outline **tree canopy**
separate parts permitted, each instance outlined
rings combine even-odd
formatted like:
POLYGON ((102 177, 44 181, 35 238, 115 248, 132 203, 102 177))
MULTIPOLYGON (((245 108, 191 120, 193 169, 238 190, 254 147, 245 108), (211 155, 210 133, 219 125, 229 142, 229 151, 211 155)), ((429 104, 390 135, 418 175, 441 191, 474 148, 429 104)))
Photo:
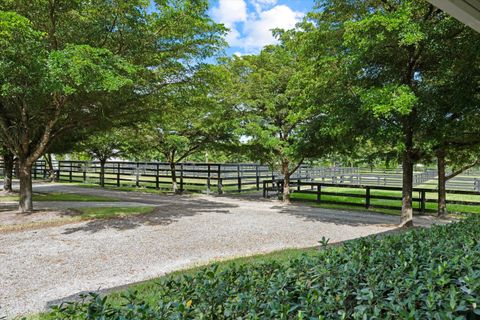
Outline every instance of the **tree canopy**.
POLYGON ((21 195, 20 210, 32 211, 30 167, 46 150, 55 139, 60 139, 64 132, 81 127, 94 126, 99 123, 133 114, 142 114, 140 107, 148 107, 148 99, 166 86, 186 81, 192 69, 203 59, 217 52, 223 44, 222 36, 225 30, 223 26, 214 23, 207 15, 208 1, 155 1, 155 10, 149 10, 150 1, 72 1, 45 0, 36 2, 8 1, 0 3, 0 42, 0 82, 2 93, 0 97, 0 112, 1 137, 7 147, 18 156, 20 164, 21 195))

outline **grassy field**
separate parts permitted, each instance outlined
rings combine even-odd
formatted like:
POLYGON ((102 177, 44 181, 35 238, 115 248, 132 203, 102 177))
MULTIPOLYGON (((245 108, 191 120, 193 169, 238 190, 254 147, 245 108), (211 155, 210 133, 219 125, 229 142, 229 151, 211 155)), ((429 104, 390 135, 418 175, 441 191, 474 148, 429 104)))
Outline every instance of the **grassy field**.
MULTIPOLYGON (((365 198, 360 198, 350 197, 346 195, 341 195, 348 193, 358 195, 365 195, 365 190, 356 188, 327 187, 323 187, 321 192, 334 192, 340 195, 331 195, 321 194, 321 200, 326 202, 317 204, 322 207, 345 209, 367 210, 355 205, 349 207, 348 204, 344 205, 328 204, 328 201, 346 202, 348 203, 365 205, 365 198)), ((474 195, 447 194, 447 200, 454 201, 461 201, 478 202, 478 205, 471 205, 449 204, 448 208, 450 212, 467 213, 480 213, 480 195, 474 195)), ((391 209, 375 208, 375 206, 390 206, 401 207, 401 200, 379 199, 371 199, 370 203, 372 207, 370 211, 380 212, 392 214, 398 214, 400 210, 391 209)), ((371 190, 371 197, 380 196, 384 196, 401 197, 401 191, 377 190, 371 190)), ((303 201, 316 201, 316 194, 294 193, 292 195, 292 200, 303 201)), ((427 210, 435 211, 438 208, 436 203, 427 202, 425 206, 427 210)), ((434 192, 430 193, 426 193, 426 199, 433 200, 437 200, 437 194, 434 192)), ((418 201, 413 201, 414 208, 418 210, 420 205, 418 201)), ((414 199, 419 197, 418 192, 414 192, 414 199)))
MULTIPOLYGON (((108 190, 120 191, 135 192, 142 192, 154 194, 172 194, 171 184, 168 188, 155 189, 153 186, 149 188, 143 186, 137 187, 135 186, 123 185, 119 187, 110 185, 106 185, 104 188, 108 190)), ((83 183, 78 183, 60 182, 66 185, 72 185, 85 188, 99 188, 99 184, 83 183)), ((190 186, 184 191, 195 193, 206 193, 206 186, 190 186)), ((230 192, 234 193, 238 190, 237 186, 228 186, 223 188, 223 192, 230 192)), ((257 192, 257 190, 251 188, 249 189, 242 189, 242 193, 257 192)), ((211 187, 211 193, 217 193, 217 187, 211 187)))
MULTIPOLYGON (((184 178, 184 188, 189 191, 205 191, 207 188, 207 177, 202 178, 184 178)), ((84 181, 83 173, 78 173, 74 172, 72 175, 72 182, 98 185, 99 179, 98 174, 93 174, 89 173, 84 181)), ((138 186, 147 189, 156 188, 156 177, 152 176, 140 176, 138 186)), ((136 187, 136 177, 131 175, 120 175, 120 187, 136 187)), ((237 179, 224 179, 222 189, 225 192, 233 192, 238 191, 237 179)), ((242 190, 247 190, 256 188, 256 179, 243 177, 242 180, 242 190), (249 183, 248 186, 244 184, 249 183)), ((159 189, 169 191, 172 187, 171 178, 160 177, 159 180, 159 189)), ((117 174, 105 174, 105 185, 115 187, 117 184, 117 174)), ((210 186, 211 192, 217 192, 218 188, 216 177, 212 177, 210 186)), ((60 175, 60 182, 69 182, 70 178, 69 175, 60 175)), ((180 176, 177 181, 179 188, 180 186, 180 176)))

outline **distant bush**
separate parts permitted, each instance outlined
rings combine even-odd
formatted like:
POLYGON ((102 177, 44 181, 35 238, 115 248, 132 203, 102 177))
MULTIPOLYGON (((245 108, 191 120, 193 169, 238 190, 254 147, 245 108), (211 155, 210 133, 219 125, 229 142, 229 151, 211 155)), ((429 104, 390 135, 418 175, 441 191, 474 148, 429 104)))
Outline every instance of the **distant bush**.
POLYGON ((340 247, 326 248, 313 256, 305 256, 287 263, 269 262, 258 264, 235 265, 222 270, 215 265, 204 269, 193 276, 168 277, 153 286, 155 300, 143 301, 141 292, 131 292, 124 295, 122 305, 113 305, 108 299, 93 295, 87 302, 66 304, 56 308, 54 318, 61 319, 310 319, 475 319, 480 317, 480 219, 473 217, 464 221, 444 226, 436 226, 429 229, 418 229, 382 238, 370 237, 349 242, 340 247))

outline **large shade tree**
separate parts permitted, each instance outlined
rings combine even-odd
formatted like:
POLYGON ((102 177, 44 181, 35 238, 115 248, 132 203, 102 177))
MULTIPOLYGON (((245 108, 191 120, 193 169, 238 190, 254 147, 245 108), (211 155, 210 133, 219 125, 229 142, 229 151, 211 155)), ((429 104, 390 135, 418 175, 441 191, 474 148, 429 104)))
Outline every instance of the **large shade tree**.
POLYGON ((376 130, 366 131, 374 141, 381 141, 385 144, 390 144, 401 151, 403 174, 401 225, 411 225, 413 216, 412 199, 414 164, 424 156, 419 137, 424 123, 428 120, 425 106, 428 102, 429 92, 428 84, 433 72, 448 65, 452 59, 451 48, 443 44, 457 42, 459 38, 470 32, 462 25, 427 2, 406 0, 402 1, 388 0, 380 1, 376 0, 356 1, 324 0, 317 3, 320 9, 314 19, 319 28, 328 28, 342 35, 343 40, 341 51, 345 58, 345 66, 351 76, 351 84, 348 88, 359 97, 363 109, 370 114, 371 127, 376 130))
POLYGON ((139 124, 134 135, 142 137, 141 141, 128 144, 131 156, 147 159, 165 160, 170 166, 173 193, 183 191, 178 188, 177 177, 177 164, 200 152, 227 146, 235 141, 235 120, 233 111, 230 105, 225 101, 224 88, 230 80, 222 67, 211 65, 201 65, 186 83, 166 88, 154 105, 160 111, 152 113, 143 123, 139 124))
POLYGON ((422 84, 425 91, 422 107, 427 115, 422 128, 420 137, 426 149, 436 158, 438 173, 438 212, 440 216, 447 214, 446 195, 446 183, 466 170, 480 164, 480 44, 480 35, 466 26, 460 25, 452 37, 443 40, 438 54, 445 55, 436 68, 429 70, 422 84))
POLYGON ((258 55, 251 55, 233 58, 227 65, 228 70, 232 74, 233 84, 231 97, 232 101, 236 101, 236 108, 242 130, 243 139, 251 158, 265 162, 279 169, 283 176, 283 202, 290 203, 290 178, 307 157, 304 148, 307 137, 306 132, 314 117, 316 109, 304 90, 306 85, 304 81, 310 81, 310 79, 302 77, 303 66, 297 53, 289 46, 286 39, 284 44, 264 48, 258 55))
POLYGON ((0 3, 0 136, 6 147, 18 156, 20 167, 20 211, 27 212, 33 210, 32 197, 31 168, 35 161, 43 155, 54 140, 59 139, 67 132, 76 128, 92 126, 133 112, 142 113, 143 101, 164 87, 184 80, 188 75, 191 62, 210 56, 223 44, 221 37, 225 28, 212 22, 207 14, 208 2, 199 0, 163 1, 108 1, 104 0, 86 1, 82 0, 68 1, 53 0, 27 1, 10 0, 0 3))

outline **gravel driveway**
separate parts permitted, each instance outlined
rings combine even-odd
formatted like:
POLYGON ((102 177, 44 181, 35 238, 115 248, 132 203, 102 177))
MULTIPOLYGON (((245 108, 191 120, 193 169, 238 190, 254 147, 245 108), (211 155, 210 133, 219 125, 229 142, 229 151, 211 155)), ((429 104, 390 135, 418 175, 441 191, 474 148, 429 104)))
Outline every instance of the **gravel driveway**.
MULTIPOLYGON (((228 196, 172 196, 90 189, 51 184, 34 186, 37 191, 71 192, 115 197, 125 201, 158 206, 154 214, 117 219, 91 221, 20 232, 0 233, 0 316, 13 317, 17 315, 45 310, 50 303, 82 291, 89 291, 108 288, 157 277, 171 271, 215 260, 267 252, 285 248, 314 246, 323 237, 329 238, 332 243, 393 229, 398 221, 398 217, 368 213, 331 210, 299 205, 283 206, 280 202, 252 197, 228 196)), ((422 217, 416 220, 416 224, 428 225, 434 222, 434 218, 422 217)))

